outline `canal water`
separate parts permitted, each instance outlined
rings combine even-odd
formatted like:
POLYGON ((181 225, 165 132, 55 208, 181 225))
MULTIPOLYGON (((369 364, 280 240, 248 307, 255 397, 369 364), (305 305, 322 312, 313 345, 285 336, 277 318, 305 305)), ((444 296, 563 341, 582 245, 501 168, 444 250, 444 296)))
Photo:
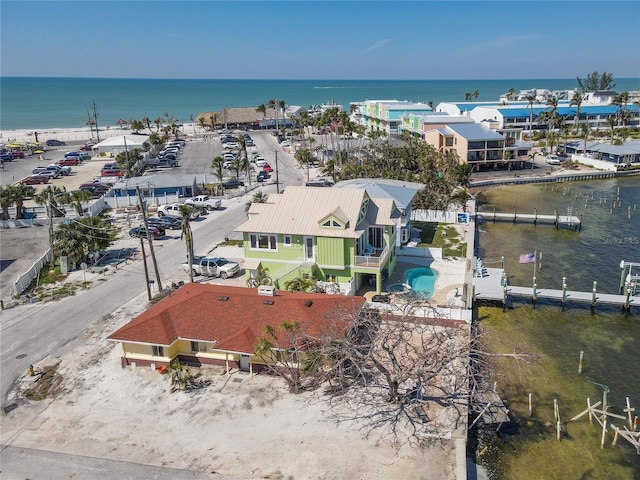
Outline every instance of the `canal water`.
MULTIPOLYGON (((492 479, 640 479, 640 455, 623 439, 613 446, 613 434, 607 433, 604 449, 600 447, 602 428, 595 422, 591 425, 587 417, 568 423, 569 419, 586 409, 588 397, 594 403, 601 400, 606 389, 611 412, 624 415, 625 397, 629 397, 635 414, 640 416, 640 306, 625 316, 619 307, 597 305, 592 315, 588 304, 574 304, 562 311, 557 302, 539 300, 534 309, 529 299, 512 302, 505 313, 501 307, 478 307, 477 317, 487 345, 496 354, 523 352, 533 356, 519 361, 511 357, 496 357, 496 388, 517 420, 517 433, 513 435, 485 435, 477 451, 478 462, 486 467, 492 479), (563 429, 562 440, 557 442, 554 415, 554 398, 558 403, 563 429), (577 373, 581 350, 584 354, 582 375, 577 373), (528 393, 532 395, 532 412, 529 416, 528 393)), ((567 215, 568 208, 583 219, 582 231, 540 225, 484 222, 479 225, 479 255, 487 267, 499 268, 503 257, 510 285, 532 287, 534 264, 518 264, 520 254, 537 251, 540 263, 536 271, 538 288, 560 289, 565 276, 569 290, 591 291, 595 280, 598 293, 619 293, 621 261, 640 262, 640 177, 539 185, 504 186, 486 190, 478 195, 479 210, 506 212, 549 214, 567 215)), ((612 423, 621 428, 628 423, 615 419, 612 423)))

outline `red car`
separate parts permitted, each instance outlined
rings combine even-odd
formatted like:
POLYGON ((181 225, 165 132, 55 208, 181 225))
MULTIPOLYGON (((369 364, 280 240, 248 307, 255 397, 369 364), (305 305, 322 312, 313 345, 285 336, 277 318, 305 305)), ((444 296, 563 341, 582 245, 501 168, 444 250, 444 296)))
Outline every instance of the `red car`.
POLYGON ((26 185, 41 184, 45 184, 49 182, 49 177, 43 175, 39 175, 35 174, 28 177, 21 182, 26 185))
POLYGON ((55 163, 59 164, 57 165, 66 166, 75 166, 79 164, 80 162, 77 157, 72 157, 68 158, 62 159, 55 163))
POLYGON ((91 152, 92 151, 92 147, 96 144, 94 143, 88 143, 81 147, 80 146, 80 150, 83 151, 91 152))
POLYGON ((13 152, 9 152, 13 155, 14 159, 17 158, 23 158, 25 157, 24 152, 20 151, 11 151, 13 152))
POLYGON ((273 172, 273 168, 268 164, 265 164, 262 170, 266 172, 273 172))

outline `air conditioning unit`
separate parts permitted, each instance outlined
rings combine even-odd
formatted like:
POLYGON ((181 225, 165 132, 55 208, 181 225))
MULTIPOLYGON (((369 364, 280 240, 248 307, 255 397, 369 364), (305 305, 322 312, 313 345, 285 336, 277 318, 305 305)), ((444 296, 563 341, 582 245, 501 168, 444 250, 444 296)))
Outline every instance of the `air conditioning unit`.
POLYGON ((258 287, 258 295, 265 296, 275 296, 275 286, 265 285, 261 285, 259 286, 258 287))

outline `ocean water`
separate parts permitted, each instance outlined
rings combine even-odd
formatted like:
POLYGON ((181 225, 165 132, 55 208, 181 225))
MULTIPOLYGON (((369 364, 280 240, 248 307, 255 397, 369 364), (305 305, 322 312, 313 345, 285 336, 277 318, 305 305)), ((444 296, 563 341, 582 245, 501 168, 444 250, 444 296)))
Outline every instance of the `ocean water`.
MULTIPOLYGON (((613 435, 608 432, 604 449, 600 448, 602 429, 595 421, 592 426, 586 416, 573 422, 567 421, 587 408, 587 397, 594 403, 602 399, 605 386, 609 389, 608 400, 611 412, 622 415, 626 396, 640 416, 640 378, 637 374, 640 355, 640 307, 636 306, 630 315, 624 315, 619 307, 597 305, 593 315, 587 304, 572 304, 563 311, 557 302, 539 300, 534 309, 530 300, 518 300, 503 312, 501 307, 479 307, 476 318, 488 344, 495 353, 525 352, 536 356, 527 361, 518 361, 509 357, 497 358, 497 390, 519 423, 518 435, 501 437, 496 445, 480 447, 478 460, 490 468, 492 479, 603 479, 628 480, 640 478, 640 457, 630 445, 621 439, 613 446, 613 435), (563 432, 562 441, 556 441, 553 400, 558 400, 563 432), (583 373, 577 373, 580 351, 584 352, 583 373), (528 393, 533 397, 533 414, 529 416, 528 393)), ((636 177, 544 185, 508 186, 488 190, 478 195, 482 209, 509 212, 532 213, 535 207, 539 214, 553 213, 555 208, 563 215, 569 208, 583 217, 583 231, 556 229, 552 226, 485 222, 479 226, 479 254, 487 266, 499 268, 503 255, 510 285, 532 286, 533 280, 533 264, 518 264, 518 255, 535 251, 542 254, 542 266, 536 271, 538 288, 561 289, 562 277, 566 277, 569 290, 591 291, 594 280, 600 293, 618 293, 621 274, 620 261, 640 262, 640 179, 636 177)), ((615 418, 611 423, 621 428, 628 424, 615 418)))
MULTIPOLYGON (((533 88, 546 88, 550 90, 572 89, 576 87, 576 79, 494 80, 427 80, 423 81, 301 80, 197 80, 6 77, 0 77, 0 130, 82 127, 86 125, 95 101, 99 125, 115 125, 117 120, 148 117, 153 120, 168 113, 186 124, 202 112, 219 111, 226 107, 251 107, 266 103, 271 99, 284 100, 287 105, 308 106, 332 102, 341 105, 348 111, 351 102, 390 99, 439 103, 445 101, 464 101, 466 92, 479 92, 478 101, 495 101, 512 87, 516 91, 533 88)), ((615 79, 617 91, 640 90, 640 79, 615 79)))

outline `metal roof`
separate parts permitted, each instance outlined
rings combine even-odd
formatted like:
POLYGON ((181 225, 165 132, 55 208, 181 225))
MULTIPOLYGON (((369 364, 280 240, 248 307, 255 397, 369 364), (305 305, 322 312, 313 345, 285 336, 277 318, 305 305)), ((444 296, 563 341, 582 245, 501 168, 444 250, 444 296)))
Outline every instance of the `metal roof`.
POLYGON ((453 131, 468 140, 493 140, 491 139, 501 140, 505 137, 484 125, 480 124, 453 124, 445 127, 445 128, 453 131))
POLYGON ((385 179, 357 178, 338 182, 333 188, 365 189, 370 198, 377 199, 392 199, 400 209, 404 209, 409 205, 416 193, 424 188, 425 184, 397 180, 385 179))

